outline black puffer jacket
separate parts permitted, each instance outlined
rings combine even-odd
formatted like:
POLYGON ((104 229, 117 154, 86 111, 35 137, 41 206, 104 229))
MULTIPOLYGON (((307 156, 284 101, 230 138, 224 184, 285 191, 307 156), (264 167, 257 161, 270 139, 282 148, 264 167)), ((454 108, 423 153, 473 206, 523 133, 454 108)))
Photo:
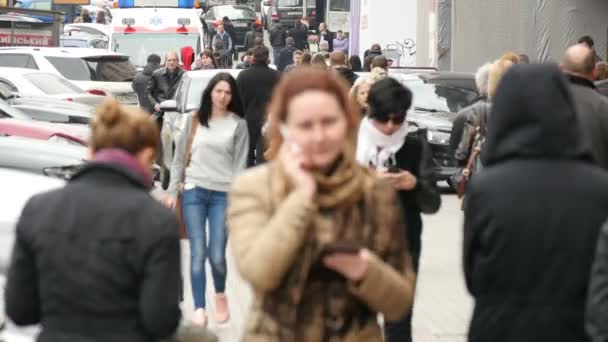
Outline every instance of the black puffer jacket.
POLYGON ((604 224, 600 235, 595 256, 595 260, 593 265, 589 291, 586 319, 587 325, 587 332, 593 342, 604 342, 608 341, 608 222, 604 224))
POLYGON ((184 73, 183 69, 178 67, 173 73, 169 73, 166 67, 163 67, 153 72, 147 87, 146 88, 146 95, 152 106, 173 98, 177 90, 179 84, 184 73))
POLYGON ((132 82, 132 88, 137 94, 140 107, 147 111, 149 113, 153 113, 154 109, 152 108, 154 107, 146 95, 146 89, 153 73, 155 71, 160 68, 160 64, 148 63, 144 68, 142 72, 138 73, 132 82))
POLYGON ((584 316, 589 277, 599 230, 608 215, 608 175, 589 162, 589 155, 581 142, 574 104, 566 79, 556 65, 516 65, 505 74, 499 86, 489 119, 485 145, 486 159, 483 170, 473 178, 467 190, 465 210, 463 261, 466 284, 476 303, 469 332, 469 342, 585 341, 584 316))
POLYGON ((180 286, 180 248, 177 217, 149 195, 141 181, 130 172, 121 167, 103 164, 88 166, 63 188, 35 196, 27 203, 17 226, 16 241, 5 293, 7 315, 17 324, 23 325, 40 323, 43 329, 37 341, 44 342, 142 342, 157 341, 172 335, 180 320, 179 296, 180 286))
POLYGON ((345 66, 343 67, 339 67, 335 68, 336 72, 338 72, 350 85, 352 87, 357 79, 358 79, 358 75, 355 73, 349 68, 345 66))

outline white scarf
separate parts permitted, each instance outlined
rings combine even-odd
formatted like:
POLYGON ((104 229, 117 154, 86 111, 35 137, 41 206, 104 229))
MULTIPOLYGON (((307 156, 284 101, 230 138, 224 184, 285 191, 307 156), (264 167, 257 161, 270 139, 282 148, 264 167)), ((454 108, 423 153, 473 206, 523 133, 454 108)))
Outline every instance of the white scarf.
POLYGON ((400 129, 390 135, 386 135, 377 129, 368 117, 365 117, 361 123, 358 134, 356 160, 366 167, 371 166, 379 170, 385 170, 387 162, 390 158, 394 158, 396 152, 400 150, 404 143, 408 132, 408 125, 406 120, 400 128, 400 129))

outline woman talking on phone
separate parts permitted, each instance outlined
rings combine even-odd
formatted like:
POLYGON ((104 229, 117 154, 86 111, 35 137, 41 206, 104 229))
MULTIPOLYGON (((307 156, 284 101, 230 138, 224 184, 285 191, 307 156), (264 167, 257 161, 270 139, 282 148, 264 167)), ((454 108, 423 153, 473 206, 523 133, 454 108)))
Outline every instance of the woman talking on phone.
MULTIPOLYGON (((376 170, 379 177, 388 180, 397 191, 403 210, 403 217, 407 227, 407 234, 399 238, 406 239, 412 256, 414 270, 417 274, 420 255, 422 226, 421 213, 432 214, 439 210, 441 201, 433 174, 433 165, 431 152, 427 142, 416 136, 408 136, 408 125, 406 119, 406 114, 412 103, 412 93, 395 79, 387 77, 376 82, 371 86, 368 98, 368 116, 364 118, 360 126, 357 147, 357 161, 376 170)), ((411 341, 411 321, 412 317, 411 312, 397 321, 386 320, 385 335, 387 342, 397 341, 402 342, 411 341)))
POLYGON ((355 158, 354 142, 360 115, 348 96, 348 86, 336 75, 321 70, 303 69, 284 76, 276 88, 270 108, 270 144, 266 156, 271 163, 248 171, 237 179, 231 189, 228 222, 236 265, 244 278, 251 284, 256 295, 245 334, 245 341, 382 341, 382 335, 376 319, 377 313, 382 313, 386 319, 395 320, 404 316, 411 306, 414 279, 409 254, 403 237, 404 231, 395 192, 388 182, 376 178, 372 172, 358 164, 355 158))
POLYGON ((174 157, 171 170, 171 180, 166 204, 174 209, 177 204, 177 193, 179 188, 183 188, 182 199, 182 212, 190 244, 191 260, 191 280, 195 309, 193 323, 204 326, 207 324, 206 303, 206 283, 205 260, 209 256, 216 295, 215 300, 215 319, 217 323, 226 323, 229 318, 228 305, 225 290, 227 270, 226 261, 226 246, 228 237, 225 222, 225 214, 227 203, 227 192, 235 176, 245 168, 249 145, 248 131, 246 122, 243 118, 243 111, 235 79, 229 73, 219 73, 211 79, 202 95, 200 109, 193 115, 188 117, 184 131, 177 137, 174 157), (208 221, 209 227, 209 240, 206 235, 206 225, 208 221))

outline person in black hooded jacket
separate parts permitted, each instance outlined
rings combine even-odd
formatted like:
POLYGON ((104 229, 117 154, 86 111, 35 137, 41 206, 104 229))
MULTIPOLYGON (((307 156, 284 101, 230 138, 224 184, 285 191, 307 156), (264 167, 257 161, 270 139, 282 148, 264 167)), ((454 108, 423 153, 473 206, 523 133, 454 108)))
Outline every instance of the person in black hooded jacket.
POLYGON ((137 94, 140 107, 150 114, 154 112, 154 106, 146 95, 146 89, 150 81, 153 72, 160 68, 161 59, 160 55, 152 54, 147 57, 147 63, 142 72, 138 73, 135 77, 132 82, 132 88, 137 94))
MULTIPOLYGON (((363 119, 359 131, 357 145, 357 160, 364 165, 374 168, 378 173, 379 177, 387 179, 397 191, 403 212, 403 218, 407 228, 407 236, 403 236, 407 243, 412 257, 414 272, 418 273, 421 245, 422 224, 421 213, 432 214, 440 210, 441 198, 434 178, 432 156, 428 142, 415 135, 409 134, 406 114, 411 105, 412 99, 411 91, 392 78, 387 77, 376 82, 371 87, 368 98, 369 107, 368 116, 363 119)), ((412 318, 411 309, 403 319, 393 322, 385 322, 385 336, 387 342, 406 342, 412 340, 411 322, 412 318)))
POLYGON ((463 263, 467 288, 476 301, 468 338, 469 342, 587 341, 584 328, 584 315, 589 277, 599 230, 608 215, 608 175, 591 163, 590 153, 579 132, 574 102, 566 79, 557 66, 550 65, 516 65, 506 73, 499 84, 487 126, 484 169, 469 183, 465 200, 463 263))
POLYGON ((25 206, 17 225, 15 243, 6 285, 6 314, 18 325, 40 324, 42 329, 36 341, 43 342, 148 342, 159 341, 172 335, 177 329, 181 314, 179 305, 180 277, 180 245, 177 216, 148 194, 153 184, 151 169, 160 144, 158 130, 152 118, 138 110, 125 110, 112 98, 98 108, 98 113, 92 121, 90 145, 93 159, 62 188, 33 196, 25 206))

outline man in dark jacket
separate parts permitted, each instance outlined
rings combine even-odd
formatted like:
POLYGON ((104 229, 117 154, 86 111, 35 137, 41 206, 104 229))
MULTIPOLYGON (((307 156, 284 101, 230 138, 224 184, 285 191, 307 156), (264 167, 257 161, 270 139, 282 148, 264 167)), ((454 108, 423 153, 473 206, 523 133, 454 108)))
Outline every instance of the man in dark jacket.
POLYGON ((289 36, 294 39, 294 45, 297 49, 301 50, 305 50, 309 49, 308 38, 309 31, 308 30, 308 26, 304 23, 302 19, 296 22, 294 28, 290 32, 289 36))
POLYGON ((7 315, 18 325, 40 324, 43 329, 37 341, 141 342, 158 341, 174 334, 181 317, 178 295, 180 288, 180 242, 177 228, 178 220, 174 214, 149 195, 149 183, 135 169, 130 162, 102 162, 98 160, 82 169, 64 188, 34 196, 26 205, 17 226, 16 239, 10 270, 7 279, 5 298, 7 315))
POLYGON ((336 36, 334 32, 330 31, 326 24, 324 23, 320 23, 319 28, 319 36, 321 41, 324 41, 323 40, 328 42, 328 51, 329 53, 333 52, 333 42, 336 36))
POLYGON ((350 85, 352 87, 359 76, 353 72, 347 65, 347 57, 343 52, 339 51, 335 51, 330 54, 330 67, 342 76, 350 85))
POLYGON ((476 301, 468 337, 469 342, 587 341, 584 326, 584 314, 591 267, 600 228, 608 215, 608 175, 589 161, 589 154, 577 125, 576 109, 566 78, 556 65, 518 65, 509 69, 501 80, 495 96, 486 134, 486 158, 483 171, 473 178, 467 189, 464 226, 463 266, 467 288, 476 301))
POLYGON ((146 95, 146 89, 153 73, 155 71, 160 68, 161 58, 155 54, 151 54, 147 59, 147 63, 142 72, 137 74, 132 82, 132 88, 137 94, 140 107, 150 114, 154 112, 154 107, 146 95))
POLYGON ((265 121, 265 111, 272 94, 272 91, 280 76, 279 72, 268 67, 269 57, 269 50, 264 46, 254 48, 253 54, 254 64, 245 70, 239 73, 236 82, 241 95, 242 100, 249 131, 250 150, 248 160, 248 166, 253 166, 263 162, 263 146, 262 127, 265 121))
POLYGON ((178 85, 184 73, 183 69, 180 68, 178 64, 178 57, 177 53, 172 51, 167 53, 165 57, 165 66, 153 72, 151 76, 150 80, 146 89, 146 96, 153 107, 154 112, 157 116, 160 127, 162 127, 162 112, 160 107, 160 103, 173 98, 177 90, 178 85))
MULTIPOLYGON (((414 272, 418 273, 421 245, 422 224, 421 213, 431 214, 437 212, 441 204, 441 200, 434 177, 432 156, 428 142, 415 135, 408 135, 408 127, 405 123, 407 111, 412 104, 412 93, 393 78, 385 78, 374 83, 370 90, 368 98, 369 114, 361 123, 357 144, 357 160, 364 165, 373 167, 378 172, 378 176, 389 181, 398 193, 408 233, 403 237, 407 244, 413 262, 414 272)), ((407 342, 412 340, 411 322, 412 318, 412 310, 401 321, 385 322, 385 336, 387 342, 407 342)), ((335 52, 331 55, 338 54, 345 55, 341 52, 335 52)))
POLYGON ((244 41, 244 50, 247 51, 254 48, 256 44, 255 39, 259 37, 259 33, 256 31, 254 23, 250 23, 248 32, 245 34, 244 41))
POLYGON ((286 39, 286 47, 281 50, 278 55, 275 64, 277 66, 277 70, 283 72, 288 65, 292 64, 293 60, 293 55, 296 50, 294 44, 294 40, 291 36, 286 39))
POLYGON ((561 64, 562 69, 566 72, 570 81, 572 91, 577 111, 579 123, 582 135, 586 137, 589 141, 592 153, 596 163, 605 169, 608 169, 608 99, 599 93, 593 82, 593 72, 595 67, 593 51, 583 44, 578 44, 567 49, 563 57, 561 64))
POLYGON ((286 45, 287 33, 285 29, 281 23, 276 23, 273 27, 270 32, 270 43, 273 51, 273 61, 276 66, 279 53, 286 45))

